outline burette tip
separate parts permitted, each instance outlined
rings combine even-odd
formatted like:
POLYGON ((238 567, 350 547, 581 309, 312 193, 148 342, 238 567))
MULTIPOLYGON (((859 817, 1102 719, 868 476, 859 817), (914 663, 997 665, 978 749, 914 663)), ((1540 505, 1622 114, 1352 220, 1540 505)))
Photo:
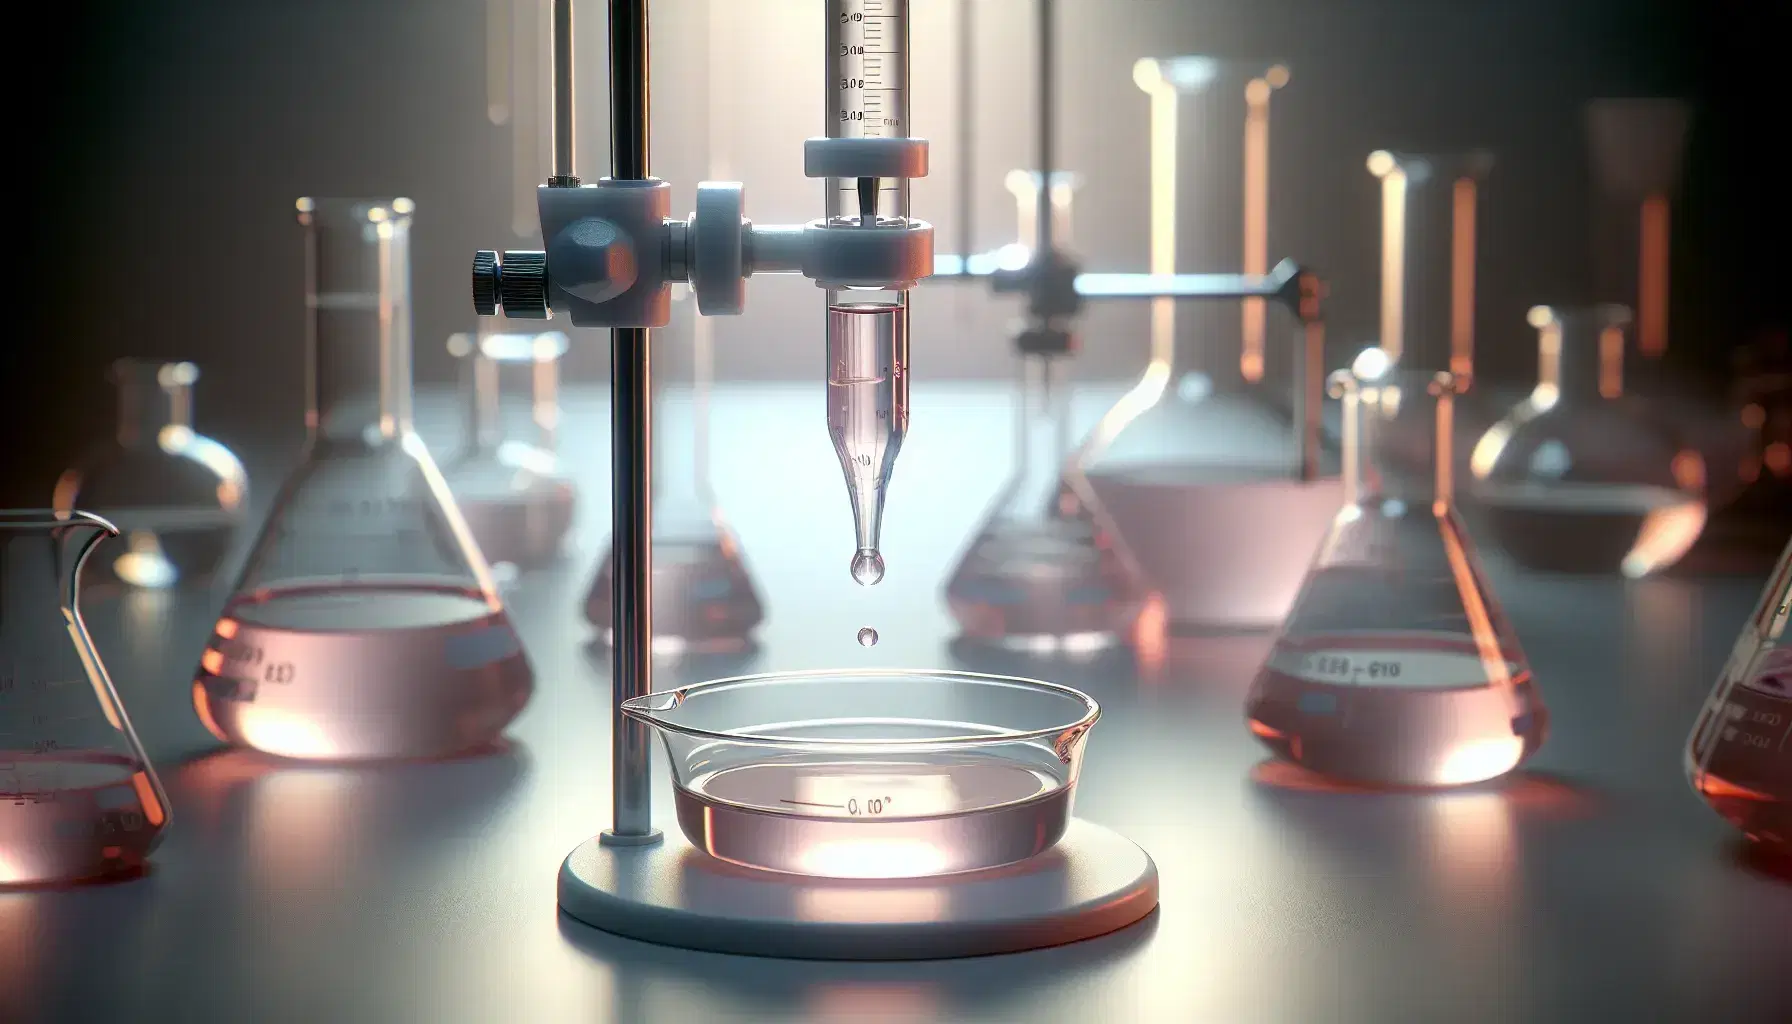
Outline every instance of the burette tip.
POLYGON ((870 586, 879 583, 885 575, 885 564, 880 552, 873 548, 860 548, 852 559, 850 571, 853 579, 862 586, 870 586))

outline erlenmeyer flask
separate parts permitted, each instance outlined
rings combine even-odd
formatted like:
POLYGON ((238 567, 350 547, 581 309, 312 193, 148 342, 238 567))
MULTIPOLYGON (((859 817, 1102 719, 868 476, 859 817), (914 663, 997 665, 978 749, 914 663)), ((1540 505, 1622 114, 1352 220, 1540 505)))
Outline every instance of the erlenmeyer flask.
POLYGON ((82 880, 139 869, 169 823, 168 801, 84 627, 78 606, 79 570, 96 543, 118 534, 113 525, 86 511, 0 511, 0 887, 82 880))
MULTIPOLYGON (((692 342, 682 353, 670 345, 655 351, 653 442, 653 646, 656 653, 669 656, 685 653, 733 653, 750 648, 752 632, 763 619, 763 608, 737 540, 711 490, 708 471, 708 428, 712 326, 691 300, 674 303, 675 317, 683 314, 692 342)), ((612 551, 608 546, 585 601, 585 614, 607 644, 613 640, 612 551)))
MULTIPOLYGON (((1493 419, 1464 399, 1472 384, 1475 317, 1476 246, 1481 184, 1493 166, 1492 154, 1482 151, 1430 154, 1377 150, 1368 157, 1368 171, 1378 179, 1381 196, 1381 277, 1378 345, 1390 365, 1406 371, 1450 371, 1460 388, 1455 406, 1459 429, 1454 434, 1462 451, 1451 453, 1459 465, 1467 459, 1467 447, 1493 419)), ((1408 472, 1428 472, 1434 426, 1425 403, 1405 404, 1384 426, 1384 452, 1408 472)))
POLYGON ((946 598, 965 638, 1037 653, 1084 653, 1106 648, 1126 635, 1150 596, 1142 575, 1088 484, 1073 470, 1065 471, 1068 433, 1064 356, 1027 351, 1022 339, 1014 475, 1007 481, 947 583, 946 598))
POLYGON ((533 692, 532 671, 493 584, 489 570, 432 458, 411 426, 410 200, 300 200, 297 205, 306 240, 309 379, 308 437, 301 464, 286 479, 203 655, 192 693, 204 725, 225 741, 288 757, 331 760, 442 756, 492 743, 533 692))
POLYGON ((1533 393, 1478 439, 1470 459, 1472 501, 1492 538, 1520 563, 1532 568, 1576 572, 1618 572, 1637 579, 1675 564, 1700 536, 1706 521, 1704 458, 1640 404, 1625 398, 1623 380, 1624 337, 1631 318, 1627 308, 1609 305, 1575 309, 1536 306, 1529 320, 1539 331, 1540 379, 1533 393))
MULTIPOLYGON (((947 583, 947 606, 960 624, 963 640, 1032 653, 1085 653, 1107 648, 1130 631, 1149 595, 1142 573, 1085 478, 1066 462, 1070 434, 1067 364, 1074 347, 1067 324, 1031 325, 1014 341, 1019 354, 1015 466, 947 583)), ((1018 250, 1031 253, 1038 244, 1039 189, 1045 184, 1041 173, 1016 170, 1007 175, 1006 185, 1017 201, 1018 250)), ((1075 175, 1053 171, 1050 182, 1051 236, 1056 247, 1071 244, 1075 175)))
POLYGON ((192 389, 200 374, 194 363, 122 358, 113 364, 110 376, 118 391, 118 416, 114 438, 89 452, 58 479, 52 501, 57 510, 89 509, 101 514, 123 531, 124 543, 87 562, 84 581, 90 585, 118 581, 138 587, 159 588, 212 575, 229 552, 247 508, 248 480, 242 464, 228 448, 192 429, 192 389))
POLYGON ((1400 786, 1446 786, 1478 782, 1510 772, 1542 744, 1548 719, 1528 666, 1478 562, 1472 543, 1453 506, 1450 452, 1455 382, 1451 374, 1393 373, 1377 377, 1342 371, 1332 377, 1332 393, 1342 399, 1347 500, 1324 539, 1292 612, 1253 685, 1247 707, 1250 729, 1275 754, 1327 776, 1363 783, 1400 786), (1381 426, 1409 401, 1432 410, 1434 470, 1401 475, 1380 444, 1381 426))
MULTIPOLYGON (((1167 297, 1150 303, 1150 357, 1138 382, 1118 399, 1080 446, 1074 460, 1163 597, 1170 626, 1179 632, 1273 627, 1285 614, 1311 553, 1340 501, 1341 484, 1335 479, 1304 481, 1297 435, 1305 414, 1296 345, 1269 345, 1265 302, 1178 304, 1167 297)), ((1133 79, 1150 96, 1150 272, 1266 272, 1269 230, 1269 107, 1272 94, 1289 80, 1286 67, 1193 57, 1139 60, 1133 79), (1194 258, 1178 267, 1178 185, 1185 180, 1195 184, 1184 197, 1197 208, 1194 258), (1193 108, 1195 146, 1187 173, 1178 174, 1179 109, 1193 108)))
POLYGON ((1792 540, 1788 543, 1700 716, 1686 747, 1685 764, 1692 786, 1716 812, 1751 838, 1782 851, 1792 851, 1792 637, 1786 633, 1792 598, 1792 540))
POLYGON ((443 474, 481 551, 491 565, 510 564, 522 570, 544 564, 557 557, 575 512, 576 490, 571 479, 561 472, 557 454, 559 361, 568 348, 568 338, 560 332, 539 333, 491 333, 475 337, 461 333, 449 338, 449 352, 460 359, 467 407, 465 435, 461 450, 443 466, 443 474), (512 418, 504 400, 503 379, 508 371, 528 374, 527 432, 509 430, 512 418))

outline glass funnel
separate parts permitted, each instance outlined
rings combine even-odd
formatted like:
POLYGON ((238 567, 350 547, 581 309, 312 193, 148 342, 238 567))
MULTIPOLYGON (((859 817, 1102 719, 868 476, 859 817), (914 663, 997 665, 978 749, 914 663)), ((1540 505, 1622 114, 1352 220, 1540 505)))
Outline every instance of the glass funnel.
MULTIPOLYGON (((1075 464, 1163 596, 1170 626, 1178 632, 1273 627, 1287 611, 1309 557, 1340 499, 1341 486, 1335 479, 1304 481, 1298 434, 1305 410, 1298 346, 1270 343, 1265 302, 1179 304, 1167 297, 1150 303, 1149 359, 1138 381, 1109 409, 1075 454, 1075 464)), ((1150 273, 1266 271, 1270 229, 1269 114, 1272 95, 1290 79, 1286 67, 1192 56, 1138 61, 1133 80, 1149 96, 1150 273), (1190 109, 1192 150, 1179 146, 1184 107, 1190 109), (1178 226, 1193 220, 1198 227, 1188 239, 1178 239, 1178 226)))
POLYGON ((885 878, 931 876, 982 869, 1024 860, 1050 849, 1065 833, 1087 737, 1099 714, 1095 700, 1069 687, 1030 679, 949 671, 828 670, 732 677, 633 698, 622 704, 623 713, 658 730, 671 764, 679 824, 692 845, 724 860, 773 871, 825 877, 885 878))
POLYGON ((1327 776, 1362 784, 1429 787, 1468 784, 1503 775, 1527 759, 1543 742, 1548 718, 1521 650, 1482 571, 1472 542, 1453 505, 1453 472, 1449 461, 1456 382, 1448 372, 1370 374, 1359 359, 1359 371, 1334 374, 1331 393, 1342 399, 1347 500, 1323 541, 1288 620, 1254 682, 1247 704, 1249 728, 1275 755, 1327 776), (1434 424, 1432 470, 1408 474, 1387 458, 1381 428, 1408 402, 1428 407, 1434 424))
POLYGON ((490 745, 523 707, 533 690, 533 674, 481 554, 437 467, 411 425, 410 200, 301 200, 297 207, 306 242, 309 377, 308 436, 301 463, 286 479, 205 650, 192 689, 200 721, 224 741, 287 757, 326 760, 446 756, 490 745))
POLYGON ((53 507, 66 512, 79 507, 96 511, 122 530, 125 542, 86 562, 85 582, 91 585, 115 582, 155 589, 212 576, 230 551, 247 509, 248 479, 242 464, 227 447, 193 430, 193 392, 200 371, 193 363, 123 358, 113 364, 110 375, 119 395, 114 438, 90 451, 56 481, 53 507))
POLYGON ((1537 388, 1477 440, 1471 455, 1471 495, 1486 530, 1514 559, 1530 568, 1574 572, 1616 572, 1638 579, 1671 566, 1690 549, 1706 525, 1705 460, 1644 406, 1625 397, 1623 379, 1625 335, 1631 316, 1625 307, 1608 305, 1584 308, 1534 307, 1529 320, 1539 333, 1540 370, 1537 388))
POLYGON ((449 338, 448 350, 461 361, 463 392, 467 404, 465 436, 461 450, 443 466, 443 474, 479 547, 489 564, 531 568, 554 560, 575 515, 576 490, 572 480, 561 472, 557 454, 559 362, 568 348, 567 336, 557 331, 537 334, 493 333, 474 337, 460 333, 449 338), (521 416, 505 402, 504 377, 520 372, 528 376, 526 415, 521 416))
POLYGON ((119 534, 109 522, 83 511, 0 511, 0 888, 114 876, 140 869, 169 822, 168 800, 84 626, 78 603, 80 568, 98 543, 119 534))
MULTIPOLYGON (((737 653, 751 647, 751 635, 763 619, 763 608, 739 544, 711 490, 708 462, 708 432, 713 328, 691 300, 674 302, 674 318, 685 321, 690 345, 661 344, 655 351, 653 438, 653 648, 660 655, 737 653)), ((585 601, 585 615, 607 644, 613 641, 613 559, 608 545, 585 601)), ((658 332, 656 338, 676 338, 675 332, 658 332)))
POLYGON ((1792 704, 1792 639, 1786 631, 1792 599, 1792 541, 1788 541, 1775 569, 1701 713, 1686 748, 1685 765, 1693 787, 1717 813, 1753 839, 1783 853, 1792 851, 1792 704))
MULTIPOLYGON (((1493 155, 1480 150, 1461 153, 1423 153, 1377 150, 1368 157, 1368 170, 1378 180, 1381 197, 1381 234, 1379 346, 1389 365, 1412 371, 1449 371, 1463 392, 1471 386, 1474 360, 1477 231, 1480 189, 1493 164, 1493 155)), ((1403 404, 1394 418, 1383 424, 1385 453, 1409 472, 1428 472, 1434 426, 1425 403, 1403 404)), ((1451 453, 1460 465, 1467 457, 1466 445, 1491 423, 1491 416, 1475 422, 1467 401, 1456 401, 1461 451, 1451 453)))

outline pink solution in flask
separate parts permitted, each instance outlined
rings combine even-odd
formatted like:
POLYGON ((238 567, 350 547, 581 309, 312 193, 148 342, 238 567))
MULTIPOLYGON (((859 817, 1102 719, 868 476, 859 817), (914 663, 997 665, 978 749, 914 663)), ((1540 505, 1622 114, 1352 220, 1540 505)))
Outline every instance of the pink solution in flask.
POLYGON ((1333 376, 1332 391, 1345 402, 1344 461, 1348 501, 1335 518, 1286 624, 1255 680, 1247 705, 1250 730, 1276 755, 1334 779, 1372 785, 1424 787, 1463 785, 1505 775, 1542 746, 1548 717, 1525 658, 1476 559, 1473 545, 1452 504, 1450 432, 1457 379, 1450 374, 1370 374, 1360 368, 1333 376), (1433 407, 1432 470, 1402 475, 1381 453, 1384 426, 1410 402, 1433 407))
POLYGON ((1785 642, 1789 602, 1792 598, 1792 545, 1789 541, 1749 623, 1745 626, 1719 681, 1704 706, 1686 748, 1686 768, 1693 787, 1718 814, 1750 838, 1783 854, 1792 848, 1792 710, 1792 647, 1785 642))

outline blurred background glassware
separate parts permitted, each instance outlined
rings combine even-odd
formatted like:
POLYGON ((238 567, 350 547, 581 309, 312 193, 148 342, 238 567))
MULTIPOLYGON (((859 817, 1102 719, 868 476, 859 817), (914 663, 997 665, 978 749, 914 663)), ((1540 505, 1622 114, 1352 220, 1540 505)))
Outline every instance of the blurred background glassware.
POLYGON ((1781 853, 1792 853, 1792 637, 1786 634, 1792 596, 1792 544, 1789 540, 1701 713, 1685 749, 1685 767, 1692 786, 1718 814, 1756 841, 1781 853))
MULTIPOLYGON (((1458 153, 1424 153, 1377 150, 1367 158, 1368 171, 1378 180, 1381 199, 1381 276, 1378 345, 1390 366, 1403 371, 1450 371, 1459 391, 1453 403, 1459 451, 1450 453, 1456 467, 1465 466, 1472 442, 1499 414, 1486 409, 1485 390, 1473 392, 1477 261, 1482 185, 1493 167, 1494 155, 1482 149, 1458 153)), ((1427 472, 1433 453, 1433 410, 1423 403, 1400 404, 1392 419, 1381 423, 1383 451, 1407 472, 1427 472)))
POLYGON ((1740 411, 1739 420, 1751 437, 1738 470, 1738 477, 1746 487, 1766 482, 1777 484, 1782 494, 1792 483, 1792 346, 1784 332, 1765 332, 1737 351, 1735 358, 1734 402, 1740 411))
MULTIPOLYGON (((1126 637, 1150 595, 1141 570, 1085 479, 1067 462, 1070 438, 1068 364, 1076 346, 1068 324, 1028 322, 1014 339, 1018 372, 1014 466, 946 583, 946 604, 961 628, 960 642, 1037 654, 1086 654, 1105 649, 1126 637)), ((1009 256, 1023 251, 1032 259, 1038 244, 1039 189, 1045 185, 1039 172, 1014 171, 1006 181, 1017 202, 1019 241, 1009 256)), ((1071 243, 1075 175, 1054 171, 1049 191, 1053 248, 1060 251, 1071 243)))
POLYGON ((462 383, 467 406, 463 447, 443 466, 443 475, 488 563, 526 569, 543 565, 557 558, 576 511, 576 486, 561 470, 558 457, 559 364, 569 345, 565 334, 526 333, 454 334, 447 348, 461 363, 462 383), (505 377, 520 371, 528 376, 526 414, 506 401, 505 377))
POLYGON ((1731 469, 1746 459, 1747 436, 1712 381, 1703 380, 1695 367, 1677 364, 1670 355, 1672 279, 1672 223, 1695 113, 1689 100, 1670 97, 1609 97, 1590 100, 1585 110, 1585 126, 1593 178, 1593 271, 1598 300, 1626 305, 1635 314, 1633 358, 1626 367, 1626 393, 1657 406, 1656 417, 1673 422, 1685 441, 1700 450, 1711 469, 1706 485, 1706 505, 1715 512, 1740 494, 1745 485, 1731 469))
POLYGON ((1619 573, 1639 579, 1677 563, 1699 538, 1707 520, 1705 458, 1649 405, 1628 399, 1624 385, 1624 357, 1630 310, 1618 305, 1578 308, 1537 306, 1528 315, 1539 337, 1539 381, 1533 392, 1479 438, 1470 459, 1472 497, 1478 525, 1516 561, 1530 568, 1566 572, 1619 573))
POLYGON ((1532 755, 1543 743, 1549 722, 1529 666, 1479 563, 1471 537, 1455 510, 1452 427, 1457 383, 1449 372, 1390 371, 1379 349, 1371 349, 1332 379, 1331 390, 1343 403, 1344 460, 1347 500, 1334 519, 1291 612, 1252 687, 1246 706, 1250 730, 1277 756, 1329 777, 1378 785, 1431 787, 1469 784, 1504 775, 1532 755), (1389 458, 1384 427, 1406 405, 1421 406, 1432 423, 1430 468, 1414 472, 1401 468, 1405 458, 1389 458))
MULTIPOLYGON (((1721 509, 1715 509, 1707 533, 1722 537, 1740 551, 1770 551, 1792 517, 1792 347, 1783 331, 1765 331, 1734 353, 1735 373, 1731 395, 1735 418, 1746 439, 1733 471, 1741 492, 1721 509)), ((1713 476, 1723 472, 1725 463, 1714 463, 1713 476)))
POLYGON ((145 588, 161 588, 214 576, 230 553, 247 512, 248 478, 243 465, 227 447, 193 429, 193 387, 200 373, 193 363, 129 358, 116 361, 109 372, 118 394, 116 429, 112 438, 89 451, 57 480, 51 504, 58 510, 88 509, 98 512, 120 529, 124 540, 86 561, 84 582, 91 585, 118 582, 145 588))
POLYGON ((79 608, 80 567, 99 543, 118 534, 106 520, 82 511, 0 510, 0 888, 76 881, 126 874, 141 868, 169 822, 166 796, 86 630, 79 608))
POLYGON ((191 691, 197 717, 221 741, 293 759, 335 761, 442 757, 490 747, 533 694, 533 673, 486 563, 430 453, 413 428, 410 233, 414 204, 408 199, 303 199, 296 205, 305 240, 308 382, 305 446, 299 464, 286 478, 200 659, 191 691))
MULTIPOLYGON (((1335 476, 1303 481, 1298 441, 1305 361, 1298 345, 1271 345, 1265 300, 1179 305, 1169 298, 1151 302, 1149 358, 1139 381, 1110 408, 1076 452, 1073 461, 1143 566, 1152 589, 1162 593, 1172 632, 1273 628, 1286 614, 1311 555, 1340 501, 1343 487, 1335 476)), ((1190 56, 1138 61, 1133 80, 1150 98, 1150 273, 1267 271, 1271 222, 1268 166, 1270 97, 1290 80, 1287 67, 1190 56), (1186 197, 1200 212, 1192 266, 1177 267, 1178 184, 1194 183, 1186 197), (1194 108, 1192 167, 1178 172, 1180 109, 1194 108)))
MULTIPOLYGON (((764 608, 739 544, 712 490, 709 468, 709 411, 711 398, 713 327, 699 312, 687 289, 677 288, 673 308, 674 327, 656 333, 653 433, 653 646, 657 655, 732 654, 751 648, 753 632, 764 619, 764 608), (689 344, 677 343, 681 332, 689 338, 689 344)), ((604 643, 613 642, 613 548, 606 542, 603 558, 585 599, 584 612, 604 643)))

